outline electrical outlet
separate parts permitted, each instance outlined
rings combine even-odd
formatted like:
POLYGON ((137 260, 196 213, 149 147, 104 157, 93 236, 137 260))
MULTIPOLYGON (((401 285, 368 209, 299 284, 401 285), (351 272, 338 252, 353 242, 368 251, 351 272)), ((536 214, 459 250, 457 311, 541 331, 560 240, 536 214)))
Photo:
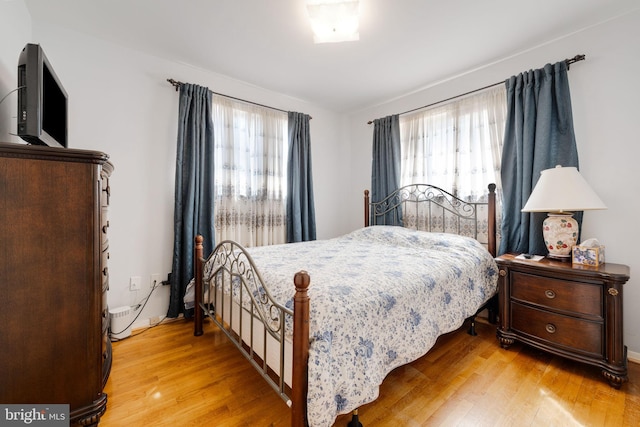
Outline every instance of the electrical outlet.
POLYGON ((142 278, 139 276, 131 276, 130 279, 130 291, 137 291, 141 290, 141 286, 142 278))
POLYGON ((154 286, 160 286, 162 285, 161 281, 162 282, 161 274, 157 273, 156 274, 152 274, 150 280, 150 287, 152 290, 154 286))

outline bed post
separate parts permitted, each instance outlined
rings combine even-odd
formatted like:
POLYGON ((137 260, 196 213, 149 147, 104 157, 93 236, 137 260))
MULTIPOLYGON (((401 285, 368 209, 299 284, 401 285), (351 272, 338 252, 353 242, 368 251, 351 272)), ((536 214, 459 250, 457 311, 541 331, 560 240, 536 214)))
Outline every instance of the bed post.
POLYGON ((367 227, 370 225, 370 213, 369 208, 370 210, 369 190, 364 189, 364 226, 367 227))
POLYGON ((194 292, 195 305, 194 308, 194 336, 201 336, 203 333, 203 313, 200 304, 202 301, 203 290, 202 275, 202 264, 201 260, 203 257, 203 237, 200 235, 195 236, 194 259, 195 285, 194 292))
POLYGON ((492 256, 495 257, 497 253, 496 243, 496 195, 495 191, 496 189, 496 185, 492 183, 488 187, 489 192, 488 197, 488 249, 492 256))
POLYGON ((291 414, 291 423, 292 427, 303 427, 307 425, 306 413, 307 411, 308 367, 309 337, 309 298, 307 292, 310 281, 310 277, 306 271, 300 271, 294 275, 294 282, 296 289, 294 300, 293 349, 292 379, 291 414))
MULTIPOLYGON (((496 218, 496 185, 492 183, 488 187, 489 191, 488 200, 488 206, 489 210, 488 217, 488 249, 492 256, 496 258, 497 252, 497 241, 496 218)), ((486 305, 488 312, 488 319, 490 323, 497 324, 498 320, 499 310, 498 296, 497 294, 490 299, 486 305)))

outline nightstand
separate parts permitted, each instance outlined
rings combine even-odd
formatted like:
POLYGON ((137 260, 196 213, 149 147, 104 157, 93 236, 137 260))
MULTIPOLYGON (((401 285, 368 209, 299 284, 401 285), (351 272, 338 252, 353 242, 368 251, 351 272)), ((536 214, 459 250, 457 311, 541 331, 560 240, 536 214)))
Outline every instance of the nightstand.
POLYGON ((508 348, 516 340, 557 355, 600 367, 603 375, 613 387, 618 388, 628 379, 626 347, 623 342, 623 284, 629 280, 629 266, 606 262, 598 268, 545 259, 538 261, 516 259, 516 254, 505 254, 496 259, 499 269, 499 315, 500 319, 497 336, 502 348, 508 348))

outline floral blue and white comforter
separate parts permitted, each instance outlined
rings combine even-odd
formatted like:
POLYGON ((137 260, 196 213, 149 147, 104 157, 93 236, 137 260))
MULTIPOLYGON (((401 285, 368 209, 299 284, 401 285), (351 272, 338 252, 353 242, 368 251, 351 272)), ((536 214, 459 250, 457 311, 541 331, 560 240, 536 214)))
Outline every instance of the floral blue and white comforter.
POLYGON ((253 248, 249 251, 268 288, 277 301, 291 308, 294 294, 293 277, 297 271, 306 270, 310 277, 310 339, 308 381, 308 419, 310 426, 331 426, 338 414, 347 413, 377 398, 380 384, 390 371, 423 355, 433 346, 438 336, 456 329, 497 291, 497 267, 492 257, 482 245, 473 239, 450 234, 421 232, 399 227, 375 226, 361 229, 335 239, 253 248))

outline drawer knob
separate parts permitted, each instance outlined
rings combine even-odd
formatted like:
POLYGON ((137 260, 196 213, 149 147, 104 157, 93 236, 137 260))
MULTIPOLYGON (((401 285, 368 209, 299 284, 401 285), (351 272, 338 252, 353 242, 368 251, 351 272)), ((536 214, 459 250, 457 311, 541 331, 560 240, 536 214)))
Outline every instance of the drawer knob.
POLYGON ((550 299, 552 299, 556 297, 556 293, 552 290, 545 290, 545 296, 550 299))
POLYGON ((556 332, 556 328, 555 325, 548 323, 545 328, 548 333, 552 334, 556 332))
POLYGON ((617 296, 619 292, 618 291, 618 290, 613 288, 609 288, 608 291, 609 294, 613 296, 617 296))
POLYGON ((507 274, 505 270, 500 270, 499 273, 500 276, 503 277, 507 275, 505 274, 507 274))

